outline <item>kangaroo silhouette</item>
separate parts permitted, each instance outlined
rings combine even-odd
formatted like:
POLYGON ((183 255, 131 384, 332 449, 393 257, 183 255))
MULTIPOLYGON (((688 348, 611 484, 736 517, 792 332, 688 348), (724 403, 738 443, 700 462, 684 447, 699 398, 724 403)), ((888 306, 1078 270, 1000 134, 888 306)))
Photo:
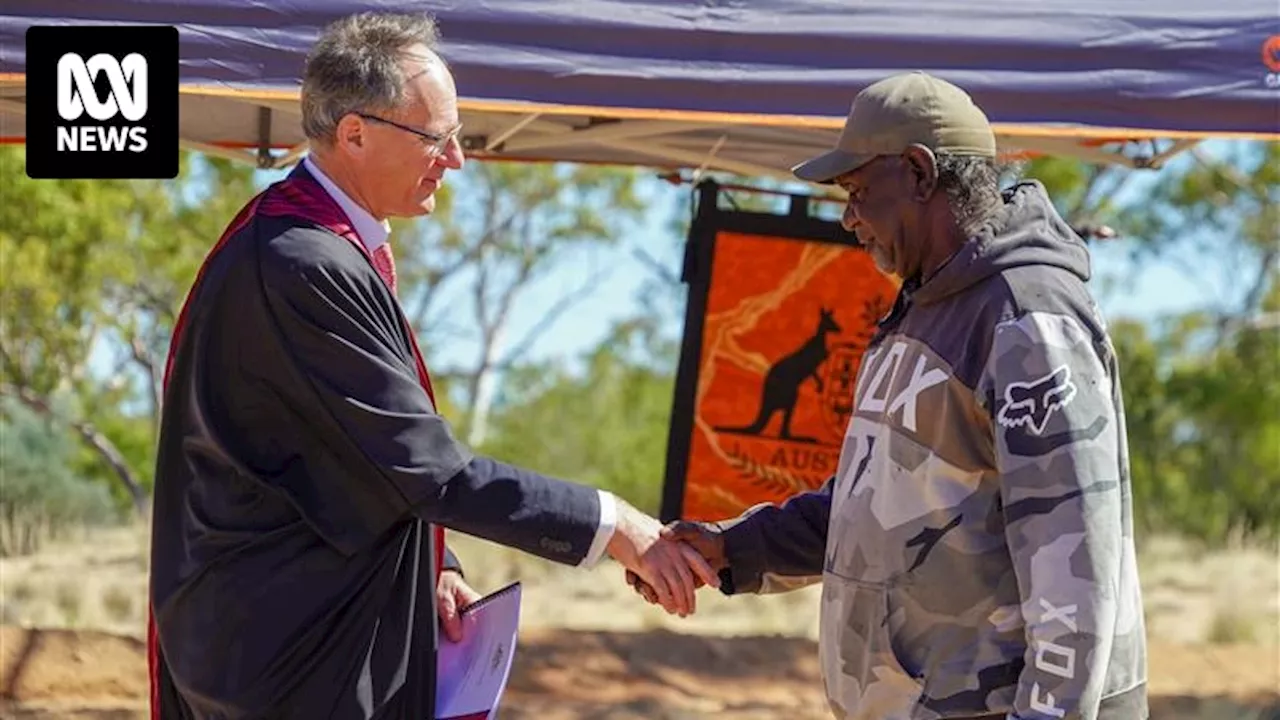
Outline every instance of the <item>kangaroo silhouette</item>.
POLYGON ((739 427, 722 426, 714 428, 719 432, 761 435, 775 414, 779 412, 783 414, 778 438, 806 442, 814 442, 813 438, 793 436, 789 427, 798 400, 800 386, 811 376, 821 393, 823 384, 818 370, 828 356, 827 335, 841 332, 842 328, 836 322, 831 311, 822 307, 819 312, 819 321, 813 335, 797 349, 774 362, 765 375, 758 414, 750 425, 739 427))

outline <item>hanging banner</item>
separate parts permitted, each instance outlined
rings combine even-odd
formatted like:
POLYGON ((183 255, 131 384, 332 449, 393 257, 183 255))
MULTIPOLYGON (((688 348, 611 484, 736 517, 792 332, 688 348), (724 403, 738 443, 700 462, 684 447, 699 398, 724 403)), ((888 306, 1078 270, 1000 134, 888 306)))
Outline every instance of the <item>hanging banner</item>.
POLYGON ((735 516, 756 503, 774 503, 819 486, 836 471, 845 428, 849 420, 858 365, 879 319, 889 310, 897 290, 896 283, 876 268, 869 255, 845 236, 837 223, 810 218, 724 211, 704 191, 691 234, 685 270, 690 293, 672 423, 662 513, 663 519, 715 520, 735 516))

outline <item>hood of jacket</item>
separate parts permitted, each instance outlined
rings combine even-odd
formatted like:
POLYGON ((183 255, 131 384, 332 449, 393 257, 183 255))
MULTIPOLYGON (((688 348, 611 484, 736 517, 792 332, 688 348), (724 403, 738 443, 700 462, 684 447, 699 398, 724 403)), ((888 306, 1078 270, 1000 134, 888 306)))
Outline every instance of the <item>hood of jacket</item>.
POLYGON ((1091 273, 1089 254, 1085 243, 1060 216, 1040 182, 1028 179, 1003 192, 1004 206, 964 246, 933 275, 923 282, 912 295, 913 302, 921 304, 936 303, 964 290, 1003 270, 1023 265, 1043 265, 1060 267, 1087 281, 1091 273))

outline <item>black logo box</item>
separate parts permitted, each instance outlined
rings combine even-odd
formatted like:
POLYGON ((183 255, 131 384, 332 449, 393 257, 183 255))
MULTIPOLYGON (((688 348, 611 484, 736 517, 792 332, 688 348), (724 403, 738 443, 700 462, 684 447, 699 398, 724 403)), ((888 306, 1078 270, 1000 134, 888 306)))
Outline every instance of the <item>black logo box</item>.
MULTIPOLYGON (((179 34, 174 26, 31 26, 26 33, 26 161, 28 177, 38 179, 172 179, 178 174, 179 34), (138 121, 129 121, 119 114, 100 123, 86 113, 69 123, 58 114, 58 62, 65 53, 77 53, 85 60, 104 52, 119 61, 132 52, 144 56, 147 64, 147 111, 138 121), (146 149, 140 152, 123 149, 84 151, 58 151, 58 126, 105 128, 145 128, 146 149)), ((111 88, 105 72, 93 78, 98 98, 105 100, 111 88)))

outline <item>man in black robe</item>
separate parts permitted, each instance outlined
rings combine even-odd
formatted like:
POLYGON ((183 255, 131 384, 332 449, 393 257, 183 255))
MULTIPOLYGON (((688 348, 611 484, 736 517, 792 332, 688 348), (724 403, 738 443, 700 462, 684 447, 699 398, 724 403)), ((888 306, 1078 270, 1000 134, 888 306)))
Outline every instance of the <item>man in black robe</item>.
POLYGON ((660 524, 607 492, 543 476, 468 452, 437 412, 428 372, 397 300, 386 218, 427 215, 445 172, 463 165, 454 80, 434 50, 435 26, 423 17, 360 15, 331 25, 309 56, 302 91, 303 124, 313 155, 245 206, 209 253, 177 321, 167 365, 154 498, 149 639, 153 719, 422 719, 434 716, 436 617, 456 633, 456 607, 476 598, 442 540, 445 526, 569 565, 590 565, 606 553, 656 586, 670 612, 691 612, 696 578, 713 585, 718 577, 695 551, 659 537, 660 524))

